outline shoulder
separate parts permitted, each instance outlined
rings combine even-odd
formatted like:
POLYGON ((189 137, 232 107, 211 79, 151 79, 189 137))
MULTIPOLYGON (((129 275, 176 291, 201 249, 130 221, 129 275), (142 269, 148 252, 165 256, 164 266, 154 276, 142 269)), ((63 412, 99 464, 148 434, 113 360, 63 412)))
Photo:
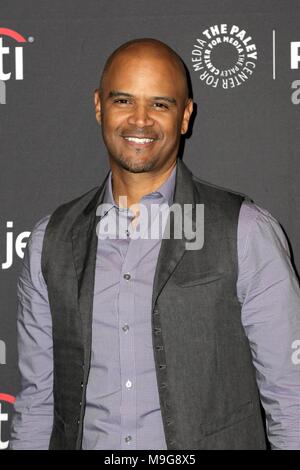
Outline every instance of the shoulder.
POLYGON ((239 252, 241 257, 245 256, 246 252, 253 251, 255 248, 260 250, 268 250, 273 249, 289 255, 289 248, 286 237, 280 224, 276 218, 266 209, 249 200, 245 200, 242 205, 239 216, 238 231, 239 252))
POLYGON ((232 228, 234 231, 238 221, 241 205, 245 199, 251 200, 247 195, 240 192, 237 192, 227 188, 221 187, 193 176, 193 181, 195 196, 196 200, 203 204, 204 204, 204 211, 208 216, 209 218, 221 221, 222 219, 225 223, 225 219, 232 224, 232 228))
POLYGON ((51 214, 47 214, 38 220, 33 227, 27 242, 28 249, 30 252, 34 250, 35 251, 41 252, 43 243, 44 235, 48 224, 51 217, 51 214))
POLYGON ((208 198, 216 203, 219 202, 225 202, 230 200, 234 200, 242 202, 245 198, 251 200, 248 195, 240 192, 235 191, 231 189, 219 186, 212 183, 199 178, 193 175, 193 181, 196 191, 200 194, 202 198, 208 198))
POLYGON ((41 271, 41 259, 45 232, 51 216, 51 214, 42 217, 36 222, 31 231, 24 250, 24 254, 21 260, 21 266, 17 284, 18 286, 17 293, 19 300, 24 300, 24 296, 27 297, 34 291, 33 295, 42 297, 46 299, 44 280, 41 271))
POLYGON ((205 187, 206 190, 219 195, 226 193, 233 195, 241 196, 244 197, 249 198, 249 196, 243 193, 237 191, 231 190, 233 189, 223 187, 215 184, 206 180, 204 180, 198 177, 194 174, 192 174, 192 176, 194 184, 200 188, 205 187))
POLYGON ((62 240, 68 240, 73 227, 79 217, 88 213, 94 206, 96 209, 97 201, 104 185, 99 186, 101 187, 96 187, 74 199, 62 204, 55 209, 51 216, 47 226, 46 235, 46 240, 54 240, 58 237, 62 240))
POLYGON ((55 217, 59 219, 62 218, 72 218, 73 215, 77 215, 78 211, 83 210, 91 201, 95 196, 99 190, 99 187, 95 187, 73 199, 58 206, 52 214, 51 218, 55 217))
POLYGON ((45 215, 36 222, 32 230, 27 243, 29 252, 35 251, 41 252, 42 250, 44 237, 47 229, 54 220, 60 220, 65 221, 69 220, 72 216, 72 212, 78 214, 78 209, 83 208, 87 205, 96 193, 99 188, 100 187, 96 187, 71 200, 60 205, 50 214, 45 215), (75 212, 75 208, 77 209, 75 212))

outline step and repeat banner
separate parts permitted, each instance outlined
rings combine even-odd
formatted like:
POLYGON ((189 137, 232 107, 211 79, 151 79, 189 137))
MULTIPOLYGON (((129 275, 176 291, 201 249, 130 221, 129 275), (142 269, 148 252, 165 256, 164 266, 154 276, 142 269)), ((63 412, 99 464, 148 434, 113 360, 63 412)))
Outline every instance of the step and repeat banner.
POLYGON ((1 148, 0 265, 0 449, 7 449, 9 442, 9 430, 14 401, 20 387, 17 359, 16 319, 17 305, 17 281, 27 240, 34 225, 44 216, 53 212, 57 206, 78 196, 100 184, 108 169, 107 155, 94 114, 94 90, 98 85, 103 64, 110 53, 121 44, 133 38, 152 37, 165 42, 180 54, 189 71, 197 110, 191 135, 186 141, 183 160, 198 177, 223 187, 247 194, 259 205, 267 209, 280 223, 289 241, 296 270, 300 268, 300 30, 300 2, 251 0, 247 1, 226 1, 197 0, 185 2, 165 0, 109 1, 2 1, 0 5, 0 144, 1 148))

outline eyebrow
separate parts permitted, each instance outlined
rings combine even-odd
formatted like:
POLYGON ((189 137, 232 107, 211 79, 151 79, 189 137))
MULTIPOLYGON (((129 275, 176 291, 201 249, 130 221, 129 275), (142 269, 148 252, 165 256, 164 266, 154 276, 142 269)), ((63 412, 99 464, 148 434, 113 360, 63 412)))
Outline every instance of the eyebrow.
MULTIPOLYGON (((127 97, 132 98, 135 96, 131 94, 125 92, 112 90, 107 97, 112 98, 123 96, 127 97)), ((150 98, 154 100, 160 100, 165 101, 171 104, 176 105, 177 103, 175 98, 167 96, 154 96, 150 98)))

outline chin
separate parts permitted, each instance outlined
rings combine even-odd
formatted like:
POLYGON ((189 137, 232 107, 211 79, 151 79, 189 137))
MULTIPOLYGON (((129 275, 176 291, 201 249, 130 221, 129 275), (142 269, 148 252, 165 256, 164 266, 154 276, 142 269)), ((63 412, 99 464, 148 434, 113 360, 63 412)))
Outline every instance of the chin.
POLYGON ((116 162, 118 166, 120 166, 124 169, 132 173, 139 173, 148 172, 155 168, 156 164, 156 160, 147 161, 140 161, 138 162, 133 159, 116 158, 115 161, 116 162))

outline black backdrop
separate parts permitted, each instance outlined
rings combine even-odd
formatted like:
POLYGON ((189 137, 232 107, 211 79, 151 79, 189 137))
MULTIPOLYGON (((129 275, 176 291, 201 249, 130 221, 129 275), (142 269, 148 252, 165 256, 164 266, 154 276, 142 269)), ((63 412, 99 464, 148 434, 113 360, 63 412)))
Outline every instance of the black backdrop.
MULTIPOLYGON (((299 212, 300 192, 299 180, 300 172, 299 154, 300 70, 291 67, 291 47, 295 63, 300 50, 300 2, 287 0, 213 1, 129 0, 106 1, 85 0, 46 1, 0 0, 0 103, 1 189, 0 244, 1 269, 0 297, 0 402, 2 417, 0 421, 0 448, 6 448, 13 399, 20 387, 17 365, 16 332, 16 281, 20 269, 22 252, 30 232, 37 221, 63 203, 99 184, 108 168, 106 154, 94 116, 93 97, 105 59, 119 44, 136 37, 154 37, 166 42, 180 54, 190 71, 197 111, 191 139, 186 140, 184 162, 201 178, 218 185, 248 194, 258 204, 269 210, 282 225, 292 246, 295 265, 300 266, 299 212), (240 47, 247 55, 257 51, 257 57, 249 68, 253 73, 244 71, 243 81, 235 71, 232 76, 233 87, 223 88, 221 78, 217 87, 208 84, 200 77, 205 68, 198 72, 193 69, 192 57, 199 58, 195 50, 201 50, 201 39, 209 40, 204 31, 225 24, 229 33, 234 25, 240 33, 240 47), (7 29, 19 33, 25 40, 21 43, 7 33, 7 29), (7 262, 7 248, 14 252, 13 263, 7 262), (23 64, 15 64, 15 57, 23 55, 23 64)), ((232 67, 239 54, 235 44, 221 42, 214 47, 210 60, 222 70, 232 67)), ((219 33, 221 40, 227 35, 219 33)))

